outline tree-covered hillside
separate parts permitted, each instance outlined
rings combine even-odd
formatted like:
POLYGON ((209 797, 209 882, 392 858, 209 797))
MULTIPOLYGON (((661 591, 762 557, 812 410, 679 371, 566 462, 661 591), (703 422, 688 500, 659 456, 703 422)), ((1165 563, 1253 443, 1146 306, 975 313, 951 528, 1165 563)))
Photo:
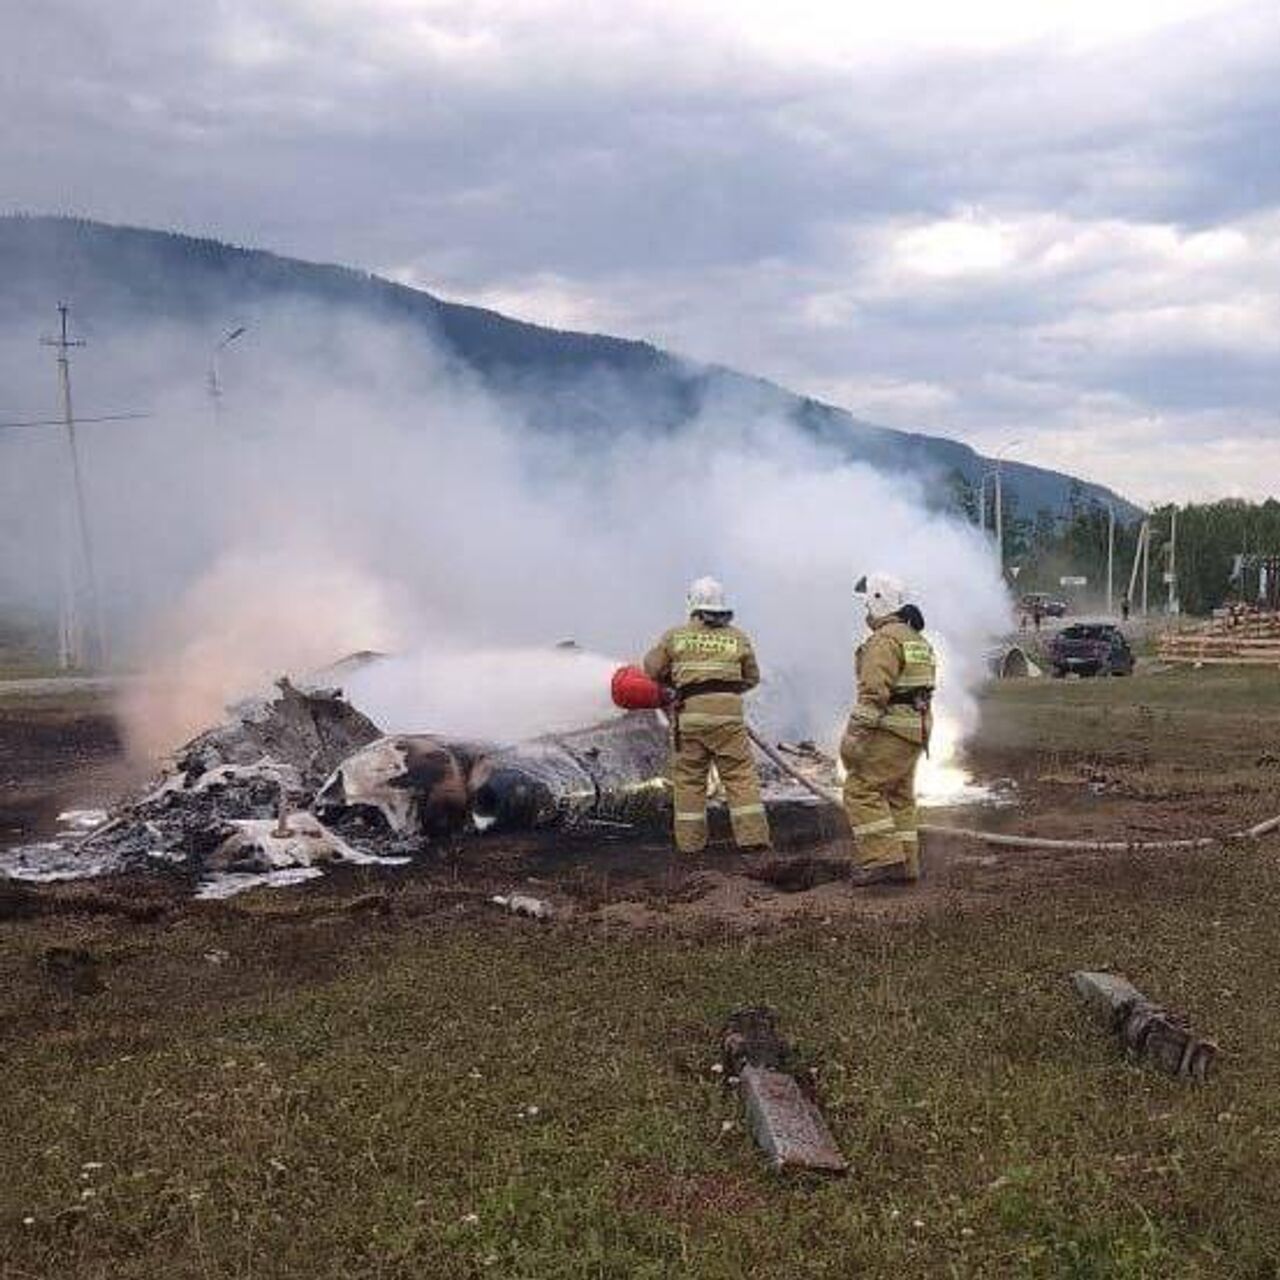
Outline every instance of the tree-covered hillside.
MULTIPOLYGON (((692 421, 707 404, 729 400, 746 413, 789 420, 845 457, 921 476, 940 502, 947 498, 951 476, 975 485, 991 464, 967 446, 944 438, 887 429, 860 421, 843 410, 731 370, 698 364, 644 343, 595 334, 560 331, 514 320, 489 310, 442 301, 431 294, 344 267, 312 264, 211 240, 69 218, 10 216, 0 219, 0 325, 41 327, 59 298, 71 298, 81 325, 106 327, 132 316, 217 326, 264 305, 290 299, 400 322, 419 332, 476 375, 495 396, 517 398, 535 429, 596 434, 628 429, 671 432, 692 421)), ((1080 485, 1061 473, 1007 461, 1004 466, 1006 495, 1023 512, 1058 515, 1067 511, 1074 485, 1091 500, 1115 502, 1126 517, 1137 513, 1128 503, 1096 485, 1080 485)))

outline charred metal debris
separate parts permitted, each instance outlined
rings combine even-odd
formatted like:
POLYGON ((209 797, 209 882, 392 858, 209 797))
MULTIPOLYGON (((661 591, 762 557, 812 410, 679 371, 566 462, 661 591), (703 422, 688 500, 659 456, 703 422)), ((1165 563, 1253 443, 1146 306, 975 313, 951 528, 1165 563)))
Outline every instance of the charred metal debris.
POLYGON ((1106 1023, 1129 1054, 1150 1063, 1168 1075, 1203 1082, 1213 1069, 1218 1052, 1217 1044, 1192 1032, 1186 1019, 1159 1006, 1121 976, 1105 972, 1080 971, 1072 975, 1073 986, 1092 1011, 1106 1023))
POLYGON ((806 1065, 791 1045, 778 1034, 775 1012, 764 1005, 739 1008, 730 1015, 721 1034, 721 1071, 737 1088, 751 1134, 775 1171, 806 1170, 831 1174, 847 1173, 848 1165, 837 1146, 816 1101, 816 1069, 806 1065))
MULTIPOLYGON (((669 820, 668 729, 659 714, 631 712, 583 729, 508 744, 454 740, 431 734, 386 735, 335 689, 302 689, 281 678, 272 697, 238 704, 226 722, 195 737, 174 754, 171 767, 141 792, 118 805, 101 825, 84 835, 40 846, 40 857, 58 864, 52 879, 111 871, 168 868, 182 875, 276 873, 333 862, 402 860, 467 833, 532 830, 599 823, 614 827, 660 826, 669 820)), ((789 782, 779 774, 774 781, 784 796, 789 782)))

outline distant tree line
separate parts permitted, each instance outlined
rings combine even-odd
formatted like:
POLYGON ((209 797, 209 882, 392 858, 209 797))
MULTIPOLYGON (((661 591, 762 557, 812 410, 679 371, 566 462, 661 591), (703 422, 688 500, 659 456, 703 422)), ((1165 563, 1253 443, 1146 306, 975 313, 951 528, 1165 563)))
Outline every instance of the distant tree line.
MULTIPOLYGON (((1257 575, 1246 572, 1242 578, 1233 578, 1236 556, 1280 556, 1280 502, 1273 498, 1256 504, 1236 498, 1209 504, 1193 504, 1177 509, 1177 577, 1184 611, 1203 614, 1229 601, 1240 599, 1250 602, 1257 592, 1257 575)), ((1165 508, 1154 517, 1167 533, 1169 525, 1169 508, 1165 508)))
MULTIPOLYGON (((1280 556, 1280 501, 1249 502, 1241 499, 1225 499, 1218 502, 1177 506, 1176 575, 1182 612, 1201 615, 1234 600, 1252 601, 1257 592, 1256 570, 1236 577, 1237 557, 1280 556)), ((1087 497, 1083 485, 1073 483, 1065 512, 1039 511, 1030 517, 1018 510, 1016 499, 1006 490, 1004 505, 1005 563, 1019 570, 1013 584, 1017 592, 1040 591, 1061 594, 1060 578, 1071 576, 1088 578, 1088 590, 1073 594, 1077 603, 1100 604, 1105 596, 1109 515, 1107 507, 1087 497)), ((1165 582, 1173 508, 1167 505, 1151 511, 1150 606, 1161 609, 1167 597, 1165 582)), ((1117 605, 1128 588, 1142 521, 1116 518, 1114 550, 1114 598, 1117 605)), ((981 523, 978 488, 956 472, 950 481, 951 508, 975 524, 981 523)), ((989 532, 993 522, 988 491, 986 521, 989 532)), ((1140 577, 1134 595, 1141 597, 1140 577)))

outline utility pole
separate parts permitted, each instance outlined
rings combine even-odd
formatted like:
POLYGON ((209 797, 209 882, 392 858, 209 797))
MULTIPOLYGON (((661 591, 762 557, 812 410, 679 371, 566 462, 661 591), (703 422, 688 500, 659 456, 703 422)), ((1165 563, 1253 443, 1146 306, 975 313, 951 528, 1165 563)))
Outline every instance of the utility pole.
MULTIPOLYGON (((69 350, 73 347, 83 347, 85 341, 69 338, 69 305, 61 302, 58 307, 60 323, 57 337, 41 339, 42 344, 56 348, 64 427, 69 454, 75 522, 96 635, 98 662, 105 667, 109 659, 105 625, 87 517, 71 390, 69 350)), ((63 615, 60 627, 60 657, 64 669, 83 662, 82 628, 77 615, 75 576, 67 566, 67 577, 64 581, 63 615)))
POLYGON ((1168 554, 1167 573, 1168 600, 1167 611, 1169 615, 1173 615, 1178 609, 1178 603, 1176 581, 1176 548, 1177 526, 1177 510, 1176 505, 1171 507, 1170 524, 1170 538, 1168 554))
POLYGON ((82 648, 80 634, 76 615, 73 558, 74 539, 72 534, 69 504, 65 500, 60 504, 59 607, 58 644, 60 669, 65 671, 80 665, 82 648))
POLYGON ((999 460, 997 460, 995 475, 995 530, 998 570, 1003 581, 1004 575, 1003 501, 1002 496, 1002 473, 999 460))
POLYGON ((984 536, 991 530, 993 537, 996 524, 996 508, 994 486, 997 472, 993 469, 988 469, 981 477, 979 493, 980 515, 980 526, 984 536), (989 485, 991 497, 988 499, 989 485), (987 514, 990 507, 990 516, 987 514))
POLYGON ((1149 519, 1144 519, 1139 529, 1128 589, 1128 598, 1132 606, 1135 600, 1135 592, 1140 569, 1143 574, 1143 613, 1145 617, 1147 609, 1146 570, 1150 525, 1149 519))
POLYGON ((1005 453, 1021 444, 1020 440, 1016 439, 1005 443, 997 453, 995 460, 995 514, 996 544, 998 565, 1001 581, 1005 580, 1005 549, 1003 527, 1003 504, 1002 467, 1005 453))
POLYGON ((1002 537, 1002 520, 998 471, 993 468, 984 473, 981 479, 979 492, 980 514, 980 527, 984 537, 990 535, 992 548, 997 558, 998 568, 1002 571, 1001 541, 1002 537))
POLYGON ((1143 561, 1142 610, 1144 618, 1149 615, 1149 600, 1148 596, 1149 582, 1149 570, 1151 529, 1149 518, 1144 524, 1143 530, 1144 534, 1142 544, 1143 561))
POLYGON ((1106 608, 1107 616, 1111 617, 1114 613, 1114 557, 1115 535, 1115 513, 1113 504, 1108 503, 1108 510, 1109 516, 1108 529, 1106 608))

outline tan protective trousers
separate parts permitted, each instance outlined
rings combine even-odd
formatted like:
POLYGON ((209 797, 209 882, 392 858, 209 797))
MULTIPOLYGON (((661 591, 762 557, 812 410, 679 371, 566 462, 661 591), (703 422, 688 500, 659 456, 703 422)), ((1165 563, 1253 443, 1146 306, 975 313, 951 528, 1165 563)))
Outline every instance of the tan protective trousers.
POLYGON ((712 763, 716 767, 726 795, 734 840, 739 847, 766 846, 770 843, 770 831, 745 724, 740 722, 680 729, 677 747, 673 751, 674 829, 676 848, 683 853, 701 852, 707 846, 707 782, 712 763))
POLYGON ((919 878, 919 850, 914 786, 915 772, 923 747, 883 729, 865 729, 843 739, 840 754, 847 771, 842 797, 855 841, 855 862, 860 866, 904 865, 906 875, 913 880, 919 878))

